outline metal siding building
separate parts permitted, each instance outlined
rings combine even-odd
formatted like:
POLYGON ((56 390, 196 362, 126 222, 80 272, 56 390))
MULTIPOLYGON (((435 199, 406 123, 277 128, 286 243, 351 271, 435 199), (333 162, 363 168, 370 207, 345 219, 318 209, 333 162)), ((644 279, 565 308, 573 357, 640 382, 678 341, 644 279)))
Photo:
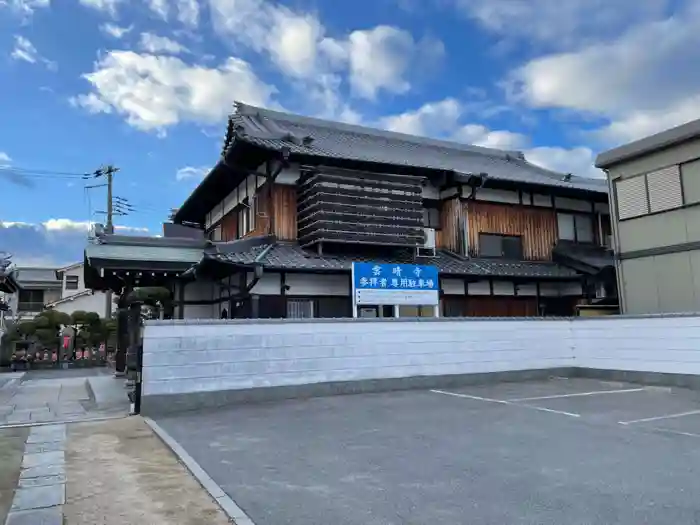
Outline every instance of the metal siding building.
POLYGON ((597 159, 596 166, 607 171, 610 187, 611 216, 613 220, 614 245, 617 258, 618 286, 623 313, 631 314, 700 311, 700 119, 601 154, 597 159))

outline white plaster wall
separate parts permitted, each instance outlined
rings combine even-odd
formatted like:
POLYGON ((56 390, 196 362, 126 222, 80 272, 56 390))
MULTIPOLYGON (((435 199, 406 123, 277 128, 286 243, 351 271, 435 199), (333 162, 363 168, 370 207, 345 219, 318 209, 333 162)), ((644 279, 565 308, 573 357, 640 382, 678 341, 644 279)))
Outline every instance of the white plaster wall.
POLYGON ((514 320, 494 321, 462 320, 381 322, 360 320, 347 320, 327 322, 295 322, 284 320, 277 322, 224 322, 146 325, 144 339, 144 395, 183 393, 342 381, 551 368, 573 365, 571 323, 552 320, 514 320))
POLYGON ((60 303, 53 307, 54 310, 70 314, 76 311, 94 312, 104 318, 105 316, 107 301, 105 293, 101 292, 95 292, 94 294, 81 296, 71 300, 60 303))
POLYGON ((329 275, 320 274, 316 275, 287 273, 286 278, 286 284, 289 288, 286 294, 290 296, 349 296, 351 293, 351 288, 349 275, 337 275, 333 274, 329 275))
MULTIPOLYGON (((196 281, 185 285, 184 300, 210 300, 214 299, 215 290, 214 283, 196 281)), ((220 317, 219 304, 207 305, 184 305, 183 317, 186 319, 215 319, 220 317)))

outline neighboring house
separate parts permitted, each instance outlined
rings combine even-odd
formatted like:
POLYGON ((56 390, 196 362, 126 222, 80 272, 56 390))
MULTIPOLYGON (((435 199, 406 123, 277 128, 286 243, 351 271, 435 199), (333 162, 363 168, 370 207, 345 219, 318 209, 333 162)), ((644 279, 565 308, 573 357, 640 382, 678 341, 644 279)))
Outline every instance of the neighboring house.
POLYGON ((595 165, 608 172, 613 216, 615 250, 618 256, 617 269, 622 311, 631 314, 700 311, 700 119, 600 154, 595 165))
POLYGON ((54 268, 41 267, 16 267, 15 278, 20 289, 10 297, 10 308, 13 319, 21 321, 31 319, 44 310, 47 303, 60 299, 62 291, 61 283, 56 277, 54 268))
POLYGON ((55 271, 56 277, 62 284, 62 291, 60 299, 47 303, 46 307, 70 314, 75 311, 97 312, 102 318, 110 318, 113 309, 111 301, 104 292, 95 292, 85 287, 84 272, 84 263, 75 263, 75 264, 59 269, 55 271))
MULTIPOLYGON (((179 317, 334 317, 351 316, 351 262, 411 263, 436 266, 440 272, 441 316, 571 315, 576 304, 616 295, 612 253, 607 248, 611 233, 606 182, 557 173, 529 164, 521 152, 496 150, 406 135, 277 112, 239 104, 229 123, 221 160, 176 213, 162 238, 138 239, 104 235, 86 249, 88 284, 98 289, 156 285, 170 286, 180 304, 179 317)), ((398 311, 401 316, 432 315, 434 309, 403 305, 398 311)), ((392 307, 375 307, 374 316, 392 315, 392 307)))
POLYGON ((101 292, 95 292, 85 288, 83 274, 83 262, 63 268, 14 267, 12 276, 16 285, 12 291, 8 290, 6 295, 9 308, 7 317, 19 321, 31 319, 47 308, 51 308, 68 313, 79 310, 95 312, 104 317, 107 307, 106 295, 101 292))

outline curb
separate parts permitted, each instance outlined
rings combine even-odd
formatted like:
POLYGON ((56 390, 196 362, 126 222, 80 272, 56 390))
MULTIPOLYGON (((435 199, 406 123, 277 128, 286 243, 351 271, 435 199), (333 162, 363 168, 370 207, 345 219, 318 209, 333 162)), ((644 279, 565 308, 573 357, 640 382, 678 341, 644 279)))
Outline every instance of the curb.
POLYGON ((119 414, 121 415, 102 416, 98 416, 90 418, 57 420, 49 421, 39 421, 23 423, 13 423, 0 425, 0 430, 13 428, 36 427, 56 425, 97 422, 124 418, 129 417, 129 414, 119 414))
POLYGON ((85 385, 86 391, 91 402, 96 405, 96 398, 91 384, 88 378, 85 378, 85 385))
POLYGON ((144 421, 153 431, 171 450, 216 502, 224 512, 235 525, 256 525, 253 521, 223 490, 185 450, 172 436, 153 420, 148 417, 143 417, 144 421))

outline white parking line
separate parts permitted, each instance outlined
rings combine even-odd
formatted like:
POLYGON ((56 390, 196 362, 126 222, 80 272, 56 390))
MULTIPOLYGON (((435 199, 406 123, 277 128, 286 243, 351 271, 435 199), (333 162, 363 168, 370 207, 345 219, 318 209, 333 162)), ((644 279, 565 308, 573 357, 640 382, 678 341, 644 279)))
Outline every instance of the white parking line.
POLYGON ((680 413, 659 416, 627 421, 621 421, 617 423, 624 425, 654 421, 675 418, 687 416, 700 414, 700 410, 691 411, 680 413))
POLYGON ((527 401, 542 400, 562 398, 590 396, 608 394, 625 393, 638 392, 648 390, 645 388, 635 388, 631 389, 621 389, 575 393, 554 395, 534 397, 518 398, 508 399, 508 401, 513 402, 527 401))
POLYGON ((509 401, 481 397, 439 390, 430 390, 431 392, 444 395, 475 400, 481 401, 501 404, 518 407, 527 408, 539 411, 558 414, 576 418, 580 417, 580 414, 556 410, 519 403, 513 403, 509 401))

